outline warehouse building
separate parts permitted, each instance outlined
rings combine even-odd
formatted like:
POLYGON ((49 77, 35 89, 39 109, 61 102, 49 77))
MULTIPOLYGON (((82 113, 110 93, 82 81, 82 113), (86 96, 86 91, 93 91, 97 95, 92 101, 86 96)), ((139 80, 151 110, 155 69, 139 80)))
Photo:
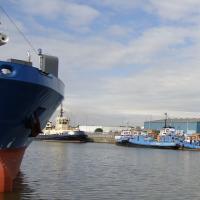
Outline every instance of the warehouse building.
MULTIPOLYGON (((186 133, 189 134, 196 133, 200 133, 200 118, 185 118, 187 119, 182 118, 178 119, 177 118, 173 119, 167 119, 167 125, 173 127, 177 130, 183 130, 185 134, 186 133)), ((158 130, 158 131, 162 129, 165 125, 165 120, 163 119, 164 120, 160 120, 148 121, 144 122, 144 128, 147 129, 154 130, 158 130)))

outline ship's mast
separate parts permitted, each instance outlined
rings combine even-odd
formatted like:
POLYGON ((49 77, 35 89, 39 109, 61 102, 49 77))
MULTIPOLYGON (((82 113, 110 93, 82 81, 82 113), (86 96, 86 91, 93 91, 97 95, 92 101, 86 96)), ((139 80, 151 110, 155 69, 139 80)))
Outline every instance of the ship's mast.
POLYGON ((64 113, 62 102, 61 105, 60 113, 59 117, 63 117, 63 113, 64 113))
POLYGON ((166 112, 165 115, 165 126, 163 127, 167 128, 167 120, 168 116, 166 112))

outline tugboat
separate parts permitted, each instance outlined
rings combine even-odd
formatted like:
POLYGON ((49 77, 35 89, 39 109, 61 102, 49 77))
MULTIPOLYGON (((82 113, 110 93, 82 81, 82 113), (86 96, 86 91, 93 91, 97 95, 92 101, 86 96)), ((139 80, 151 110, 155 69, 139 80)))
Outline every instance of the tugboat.
POLYGON ((180 140, 182 136, 183 138, 183 133, 181 136, 181 134, 176 132, 175 128, 172 127, 167 125, 167 121, 168 117, 166 112, 165 115, 165 124, 163 128, 160 132, 156 140, 153 138, 149 137, 145 135, 140 135, 134 138, 129 140, 130 144, 134 146, 138 146, 150 148, 169 149, 179 149, 180 147, 180 140))
POLYGON ((163 128, 163 130, 161 130, 167 134, 163 135, 162 136, 162 132, 158 137, 160 139, 156 140, 145 133, 141 134, 138 134, 133 137, 129 139, 129 144, 130 146, 139 147, 153 148, 166 149, 179 149, 180 147, 180 146, 176 141, 175 136, 173 131, 168 128, 163 128))
POLYGON ((148 135, 148 133, 142 132, 136 132, 133 134, 127 137, 127 136, 124 137, 123 135, 119 138, 116 138, 116 142, 122 144, 124 144, 123 140, 124 141, 125 139, 125 144, 128 146, 141 147, 150 148, 169 149, 178 149, 180 148, 179 141, 180 138, 177 134, 174 128, 172 127, 167 126, 167 116, 166 114, 165 125, 158 136, 157 140, 154 138, 148 135))
POLYGON ((133 137, 135 135, 133 135, 131 130, 122 130, 120 135, 116 135, 115 138, 115 143, 118 145, 124 145, 122 146, 127 145, 129 144, 129 139, 133 137))
MULTIPOLYGON (((40 69, 34 67, 29 59, 28 61, 13 59, 6 61, 0 61, 0 89, 1 93, 0 104, 0 192, 12 191, 13 182, 19 171, 22 159, 26 149, 32 141, 41 131, 45 126, 48 120, 64 98, 64 85, 58 77, 58 57, 44 55, 40 50, 39 55, 41 63, 40 69)), ((0 45, 6 44, 9 40, 6 34, 0 33, 0 45)))
POLYGON ((80 131, 78 128, 74 128, 70 126, 70 120, 66 118, 63 114, 64 113, 63 108, 61 103, 61 107, 60 112, 57 118, 56 117, 56 122, 55 127, 52 122, 49 121, 46 126, 42 133, 38 135, 37 139, 42 140, 49 140, 47 141, 57 140, 67 142, 87 142, 88 137, 85 133, 84 131, 80 131))

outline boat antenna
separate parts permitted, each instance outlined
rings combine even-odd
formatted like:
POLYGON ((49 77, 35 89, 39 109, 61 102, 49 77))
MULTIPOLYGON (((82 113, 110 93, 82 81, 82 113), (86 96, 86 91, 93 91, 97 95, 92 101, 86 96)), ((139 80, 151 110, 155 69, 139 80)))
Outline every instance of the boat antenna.
POLYGON ((29 51, 27 51, 28 62, 31 62, 31 55, 29 51))
POLYGON ((163 128, 167 128, 167 120, 168 116, 166 112, 165 115, 165 127, 163 128))
POLYGON ((37 52, 33 45, 32 44, 22 31, 20 29, 14 21, 5 10, 1 5, 0 8, 6 16, 15 27, 20 34, 21 34, 24 39, 36 54, 37 54, 37 52))

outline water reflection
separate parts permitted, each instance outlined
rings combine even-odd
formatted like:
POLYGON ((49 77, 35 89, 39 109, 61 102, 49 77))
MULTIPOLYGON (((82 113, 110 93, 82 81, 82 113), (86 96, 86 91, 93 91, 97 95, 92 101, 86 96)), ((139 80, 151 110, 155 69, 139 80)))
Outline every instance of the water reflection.
POLYGON ((30 185, 28 183, 24 173, 22 172, 20 172, 16 178, 13 185, 13 192, 1 193, 0 194, 0 200, 17 200, 26 199, 30 199, 31 194, 35 193, 34 192, 34 190, 30 188, 30 185))
POLYGON ((98 200, 107 199, 122 200, 120 199, 130 200, 134 199, 141 200, 177 200, 200 199, 199 184, 200 186, 200 152, 180 151, 136 148, 128 148, 107 144, 102 144, 88 143, 84 144, 50 143, 40 142, 38 141, 33 143, 27 151, 24 158, 21 169, 22 173, 17 178, 14 185, 13 193, 1 194, 0 199, 12 200, 23 199, 33 199, 52 200, 56 199, 65 200, 98 200))

